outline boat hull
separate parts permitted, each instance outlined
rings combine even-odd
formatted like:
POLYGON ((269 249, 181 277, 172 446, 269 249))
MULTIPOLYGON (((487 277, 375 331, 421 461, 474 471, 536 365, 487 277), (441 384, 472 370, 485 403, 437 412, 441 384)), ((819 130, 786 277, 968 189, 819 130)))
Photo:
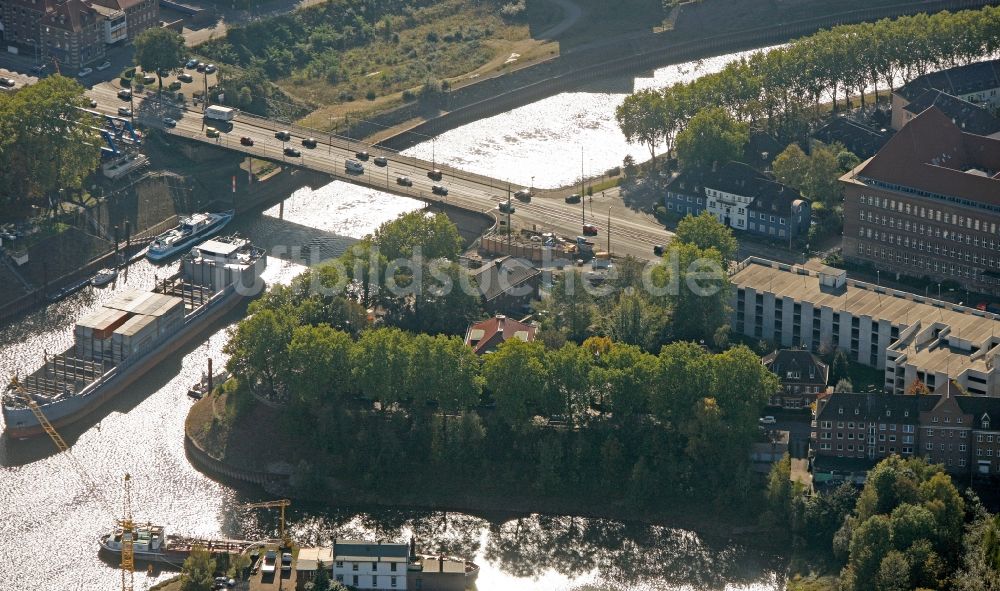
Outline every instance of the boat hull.
MULTIPOLYGON (((232 290, 217 301, 209 304, 203 313, 185 324, 176 332, 151 351, 86 394, 77 396, 72 396, 40 406, 44 415, 56 429, 75 423, 89 416, 147 372, 185 344, 205 327, 232 310, 245 297, 237 290, 232 290)), ((45 431, 28 408, 13 409, 3 406, 2 411, 5 423, 4 435, 11 438, 26 439, 45 435, 45 431)))
POLYGON ((167 259, 191 246, 196 243, 200 242, 216 234, 224 228, 233 218, 235 213, 231 211, 222 214, 219 220, 202 231, 194 234, 186 240, 168 249, 162 250, 153 250, 151 247, 147 248, 146 256, 150 261, 158 262, 167 259))

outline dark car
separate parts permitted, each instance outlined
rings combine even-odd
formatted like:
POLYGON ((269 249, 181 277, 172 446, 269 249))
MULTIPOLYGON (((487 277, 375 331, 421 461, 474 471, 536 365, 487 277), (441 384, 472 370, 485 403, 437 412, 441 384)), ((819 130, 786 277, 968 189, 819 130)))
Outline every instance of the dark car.
POLYGON ((118 107, 117 112, 119 116, 126 117, 131 117, 132 115, 132 110, 128 107, 118 107))
POLYGON ((595 225, 589 224, 584 224, 582 228, 583 234, 586 236, 595 236, 599 233, 595 225))
POLYGON ((653 251, 654 255, 658 256, 662 256, 664 251, 664 247, 661 245, 656 245, 653 247, 653 251))
POLYGON ((209 64, 204 67, 204 72, 210 74, 214 73, 217 69, 217 67, 213 64, 209 64))
POLYGON ((122 89, 118 91, 117 95, 119 99, 127 101, 131 99, 132 95, 131 90, 127 89, 122 89))
POLYGON ((15 80, 8 78, 4 77, 0 77, 0 86, 9 88, 13 88, 15 85, 15 80))
POLYGON ((47 69, 47 64, 41 64, 32 67, 31 72, 37 75, 41 75, 45 73, 47 69))
POLYGON ((194 59, 191 59, 186 62, 185 67, 185 68, 190 69, 194 69, 198 64, 198 60, 194 59))
POLYGON ((443 174, 441 170, 437 169, 432 170, 427 172, 428 178, 439 181, 443 178, 443 174))
POLYGON ((576 204, 581 202, 581 195, 575 193, 570 195, 565 198, 565 203, 570 204, 576 204))
POLYGON ((407 187, 413 186, 413 181, 407 176, 398 176, 396 180, 397 184, 403 186, 409 186, 407 187))
POLYGON ((499 211, 503 213, 515 213, 515 207, 507 202, 499 202, 498 207, 499 211))
POLYGON ((274 137, 282 141, 289 141, 291 137, 290 132, 285 130, 275 132, 274 137))
POLYGON ((360 151, 355 154, 356 158, 363 161, 367 161, 369 157, 369 153, 366 151, 360 151))
POLYGON ((186 73, 182 73, 177 76, 177 77, 179 81, 189 83, 193 81, 193 77, 190 74, 186 73))
POLYGON ((514 193, 515 200, 516 199, 523 202, 530 202, 532 197, 532 193, 527 189, 522 189, 514 193))
POLYGON ((374 158, 373 163, 378 166, 383 167, 387 166, 388 161, 385 157, 381 156, 374 158))
POLYGON ((196 66, 195 68, 197 72, 202 73, 200 72, 205 72, 206 66, 203 62, 199 62, 196 66))
POLYGON ((302 141, 302 145, 307 148, 312 149, 316 148, 317 144, 317 140, 314 138, 304 138, 302 141))
POLYGON ((448 189, 444 186, 436 184, 432 186, 432 193, 444 196, 448 195, 448 189))
POLYGON ((239 139, 242 146, 252 146, 254 145, 254 141, 251 137, 244 136, 239 139))
POLYGON ((301 152, 295 148, 289 146, 284 148, 284 154, 291 157, 301 157, 301 152))
POLYGON ((98 102, 94 99, 90 99, 89 102, 89 104, 91 108, 95 108, 98 106, 98 102))

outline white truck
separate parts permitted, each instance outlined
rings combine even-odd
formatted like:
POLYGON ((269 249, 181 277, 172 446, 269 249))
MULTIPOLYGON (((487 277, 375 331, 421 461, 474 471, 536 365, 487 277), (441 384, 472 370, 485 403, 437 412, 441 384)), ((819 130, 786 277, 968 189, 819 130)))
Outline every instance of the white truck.
POLYGON ((225 121, 231 121, 235 119, 238 111, 234 108, 212 105, 205 110, 204 117, 207 119, 211 119, 225 121))

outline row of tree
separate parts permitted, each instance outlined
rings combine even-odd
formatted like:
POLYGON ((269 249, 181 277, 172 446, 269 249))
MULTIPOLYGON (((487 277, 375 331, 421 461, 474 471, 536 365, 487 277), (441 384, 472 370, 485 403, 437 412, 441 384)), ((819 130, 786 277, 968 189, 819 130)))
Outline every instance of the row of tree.
POLYGON ((54 75, 11 93, 0 93, 0 206, 8 215, 20 217, 29 213, 29 207, 55 208, 60 201, 71 198, 83 188, 84 179, 99 166, 102 140, 97 130, 103 124, 81 109, 90 108, 83 87, 70 78, 54 75))
POLYGON ((969 63, 1000 51, 1000 7, 986 7, 978 11, 943 12, 930 16, 922 14, 853 25, 838 26, 792 42, 786 46, 734 61, 717 73, 707 75, 687 83, 681 82, 663 90, 644 90, 629 96, 617 110, 616 117, 627 140, 647 145, 652 153, 661 145, 669 153, 678 134, 702 109, 722 107, 738 120, 751 123, 766 122, 768 130, 786 139, 800 137, 804 114, 811 103, 817 113, 822 97, 831 97, 836 111, 838 98, 860 93, 863 105, 865 88, 890 88, 937 68, 969 63))

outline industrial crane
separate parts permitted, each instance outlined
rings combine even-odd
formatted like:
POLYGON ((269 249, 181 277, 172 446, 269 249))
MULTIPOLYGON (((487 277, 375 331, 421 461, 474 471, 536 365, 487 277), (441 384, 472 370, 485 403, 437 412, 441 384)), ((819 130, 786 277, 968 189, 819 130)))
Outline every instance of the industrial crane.
MULTIPOLYGON (((80 462, 75 458, 66 442, 44 415, 37 403, 27 392, 15 375, 11 380, 10 387, 28 407, 39 423, 52 440, 58 449, 70 462, 93 497, 113 516, 111 505, 80 462)), ((122 531, 121 571, 122 591, 134 591, 134 542, 135 531, 131 508, 131 477, 126 473, 124 482, 123 518, 115 520, 122 531)))
POLYGON ((286 547, 290 547, 291 541, 286 531, 285 524, 285 508, 291 504, 291 501, 287 499, 281 499, 279 500, 245 504, 244 508, 280 508, 280 518, 279 531, 282 543, 286 547))

